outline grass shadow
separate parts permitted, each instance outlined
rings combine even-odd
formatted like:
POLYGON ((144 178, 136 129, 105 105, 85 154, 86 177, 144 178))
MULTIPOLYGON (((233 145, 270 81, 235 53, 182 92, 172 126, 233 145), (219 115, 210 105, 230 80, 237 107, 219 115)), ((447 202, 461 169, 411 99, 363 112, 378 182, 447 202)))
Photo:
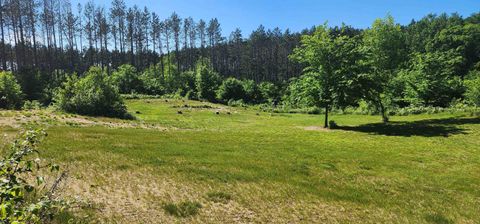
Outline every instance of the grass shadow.
POLYGON ((480 124, 480 118, 471 118, 451 117, 453 118, 437 119, 433 119, 414 121, 410 122, 402 121, 389 122, 388 124, 378 123, 367 124, 358 126, 340 126, 335 129, 353 131, 380 135, 393 136, 403 136, 408 137, 413 136, 434 137, 441 136, 446 137, 458 134, 467 134, 466 129, 459 127, 459 125, 470 124, 480 124))

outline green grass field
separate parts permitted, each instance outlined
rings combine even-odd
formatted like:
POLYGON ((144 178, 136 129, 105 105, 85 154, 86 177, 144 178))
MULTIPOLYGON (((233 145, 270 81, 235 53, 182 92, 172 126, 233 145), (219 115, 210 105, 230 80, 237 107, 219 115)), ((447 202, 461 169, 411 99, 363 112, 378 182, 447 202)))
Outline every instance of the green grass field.
POLYGON ((115 119, 95 118, 58 114, 56 118, 50 118, 54 113, 43 111, 29 112, 39 119, 18 125, 27 117, 24 112, 0 111, 0 129, 4 135, 3 145, 23 127, 32 124, 45 127, 49 135, 42 145, 42 156, 60 163, 69 171, 70 177, 65 185, 65 195, 77 196, 89 204, 88 212, 78 211, 77 220, 123 223, 221 223, 244 222, 300 223, 480 223, 480 118, 460 113, 454 114, 416 115, 391 118, 392 122, 387 126, 379 124, 380 116, 352 115, 335 115, 331 117, 340 127, 331 131, 321 128, 323 115, 289 114, 274 114, 195 101, 143 99, 127 101, 129 111, 139 119, 132 121, 122 121, 115 119), (181 217, 169 214, 164 208, 169 204, 179 204, 183 202, 198 202, 201 206, 196 215, 181 217))

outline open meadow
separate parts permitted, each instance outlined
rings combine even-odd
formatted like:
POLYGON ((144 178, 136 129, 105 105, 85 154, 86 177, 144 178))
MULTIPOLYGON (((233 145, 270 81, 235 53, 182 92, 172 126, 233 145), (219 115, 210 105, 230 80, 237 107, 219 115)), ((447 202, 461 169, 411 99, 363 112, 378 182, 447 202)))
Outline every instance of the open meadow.
POLYGON ((0 110, 0 127, 3 149, 23 127, 43 127, 49 135, 40 146, 40 157, 59 163, 68 173, 69 177, 62 187, 64 196, 82 201, 82 206, 73 212, 61 215, 58 222, 65 222, 72 217, 77 222, 138 223, 249 223, 253 222, 288 223, 330 222, 335 223, 480 223, 480 117, 467 113, 444 113, 425 115, 394 116, 388 125, 382 125, 380 116, 332 114, 331 118, 340 126, 335 129, 322 129, 323 115, 294 114, 261 112, 251 108, 233 107, 197 101, 154 99, 126 100, 128 111, 137 117, 135 121, 74 115, 47 110, 18 111, 0 110))

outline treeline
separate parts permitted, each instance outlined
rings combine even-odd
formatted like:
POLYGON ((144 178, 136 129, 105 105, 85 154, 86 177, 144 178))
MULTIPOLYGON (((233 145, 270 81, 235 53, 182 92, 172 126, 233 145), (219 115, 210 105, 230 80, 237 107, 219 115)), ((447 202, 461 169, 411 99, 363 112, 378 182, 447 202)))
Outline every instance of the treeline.
POLYGON ((478 104, 480 96, 480 14, 476 14, 465 20, 455 14, 451 16, 428 16, 418 22, 412 22, 407 28, 396 24, 392 16, 375 20, 371 27, 365 30, 359 35, 351 35, 346 28, 336 32, 325 25, 317 27, 313 34, 303 36, 299 47, 294 50, 291 58, 305 65, 304 75, 290 83, 288 97, 293 104, 315 106, 325 108, 325 127, 328 126, 328 112, 333 108, 345 108, 349 106, 358 106, 361 101, 366 102, 382 115, 383 121, 387 123, 389 111, 395 108, 413 106, 447 107, 456 104, 478 104))
MULTIPOLYGON (((395 23, 392 17, 376 20, 369 29, 358 29, 348 26, 335 27, 321 26, 294 33, 278 29, 268 30, 261 26, 245 38, 238 28, 227 37, 222 36, 220 22, 216 19, 194 21, 191 17, 181 18, 175 12, 162 21, 159 14, 137 6, 127 7, 123 0, 114 0, 109 9, 95 5, 92 0, 84 5, 72 6, 68 0, 0 0, 0 68, 5 71, 12 71, 21 88, 23 99, 38 100, 47 105, 51 103, 60 89, 74 76, 82 79, 91 67, 100 68, 102 76, 121 93, 170 94, 190 98, 224 102, 241 100, 247 103, 269 103, 287 105, 291 107, 322 107, 326 110, 366 104, 387 119, 388 110, 416 106, 447 107, 456 103, 479 104, 480 36, 480 12, 465 18, 457 14, 430 15, 404 26, 395 23)), ((5 76, 4 83, 12 83, 10 75, 5 76)), ((10 86, 3 89, 17 89, 10 86)))
MULTIPOLYGON (((52 76, 53 72, 59 71, 83 73, 91 66, 98 66, 108 70, 112 70, 123 64, 130 64, 143 71, 151 66, 164 61, 165 55, 175 55, 171 59, 180 71, 192 70, 199 58, 209 58, 214 69, 224 76, 233 76, 261 81, 278 81, 285 80, 300 73, 301 67, 297 64, 288 60, 288 56, 298 44, 301 34, 278 29, 266 30, 262 25, 248 37, 244 37, 240 29, 236 29, 227 37, 223 37, 220 22, 216 19, 194 21, 191 17, 183 18, 173 12, 168 18, 161 20, 159 15, 139 6, 127 7, 124 0, 113 0, 109 9, 95 5, 94 1, 90 1, 83 5, 72 6, 69 0, 0 0, 0 22, 1 30, 0 63, 3 70, 32 73, 32 71, 42 72, 42 76, 52 76)), ((158 68, 158 75, 169 75, 162 62, 158 68)), ((312 32, 306 29, 303 33, 312 32)))

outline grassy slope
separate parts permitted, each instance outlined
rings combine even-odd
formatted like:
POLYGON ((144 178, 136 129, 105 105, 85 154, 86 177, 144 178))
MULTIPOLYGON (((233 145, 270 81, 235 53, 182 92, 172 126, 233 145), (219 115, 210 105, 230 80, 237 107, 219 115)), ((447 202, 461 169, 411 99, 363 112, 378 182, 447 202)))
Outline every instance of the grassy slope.
POLYGON ((134 205, 145 210, 141 217, 126 217, 112 205, 106 203, 105 207, 112 207, 110 218, 122 221, 141 219, 146 222, 150 220, 175 221, 172 217, 165 216, 161 210, 162 203, 189 200, 200 201, 205 205, 198 216, 186 220, 197 222, 265 221, 292 222, 403 222, 479 222, 480 194, 480 119, 461 114, 418 115, 405 117, 394 117, 392 125, 387 128, 376 123, 380 118, 376 116, 346 115, 336 115, 332 117, 342 128, 338 130, 305 130, 306 127, 321 125, 322 117, 318 115, 260 113, 240 108, 222 109, 220 115, 216 115, 212 109, 180 109, 171 106, 198 105, 203 103, 189 101, 133 100, 128 102, 129 111, 139 111, 139 122, 154 123, 166 127, 166 131, 148 129, 52 126, 48 130, 49 136, 45 144, 45 156, 69 164, 75 178, 87 184, 74 191, 95 198, 99 191, 110 191, 104 196, 97 196, 103 200, 116 200, 111 194, 118 193, 122 200, 110 204, 120 203, 124 198, 139 194, 138 202, 152 206, 134 205), (203 197, 210 191, 220 191, 234 195, 230 206, 210 202, 203 197), (153 211, 159 213, 150 219, 146 218, 153 211), (121 189, 132 189, 128 195, 121 189), (184 114, 177 114, 177 110, 182 110, 184 114), (226 114, 225 110, 232 111, 231 115, 226 114))

